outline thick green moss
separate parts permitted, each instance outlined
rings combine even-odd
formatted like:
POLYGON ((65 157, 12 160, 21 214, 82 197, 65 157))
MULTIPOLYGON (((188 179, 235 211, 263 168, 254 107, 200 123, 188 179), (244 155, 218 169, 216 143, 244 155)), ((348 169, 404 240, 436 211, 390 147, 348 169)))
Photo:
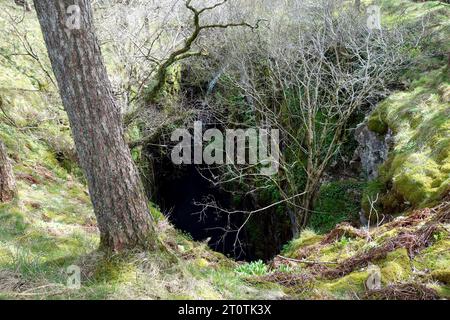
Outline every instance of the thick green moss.
POLYGON ((450 241, 447 234, 447 239, 443 239, 434 243, 433 245, 420 252, 417 256, 414 257, 413 264, 416 269, 425 271, 430 270, 445 270, 449 268, 450 264, 450 241))
POLYGON ((321 291, 323 295, 327 296, 331 295, 332 298, 339 299, 353 299, 357 296, 364 292, 365 288, 365 283, 370 274, 366 271, 358 271, 333 281, 325 282, 319 282, 317 285, 317 290, 321 291))
POLYGON ((293 257, 295 256, 297 251, 304 247, 320 242, 323 238, 323 236, 319 235, 316 234, 313 230, 309 229, 304 229, 298 238, 294 239, 287 244, 283 247, 282 254, 289 257, 293 257))
POLYGON ((389 127, 388 127, 387 123, 384 122, 379 112, 374 112, 369 118, 367 124, 368 128, 372 131, 379 134, 384 135, 388 132, 389 127))
POLYGON ((397 156, 392 165, 393 175, 392 179, 394 189, 413 205, 417 206, 433 198, 441 185, 446 179, 445 173, 441 172, 440 166, 425 153, 414 153, 407 156, 397 156))
POLYGON ((431 275, 433 279, 444 283, 449 285, 450 283, 450 267, 449 265, 449 269, 445 269, 443 270, 441 269, 432 271, 431 275))
POLYGON ((382 278, 381 276, 382 283, 387 284, 404 281, 408 279, 412 275, 411 269, 411 265, 407 250, 405 248, 401 248, 389 253, 384 261, 380 265, 382 278))
MULTIPOLYGON (((370 274, 369 268, 380 268, 381 278, 382 287, 394 283, 403 282, 409 279, 412 274, 409 257, 406 249, 402 248, 389 253, 384 260, 376 262, 377 264, 362 270, 355 271, 344 277, 334 280, 320 280, 316 286, 320 296, 329 297, 339 299, 353 299, 357 296, 362 296, 366 291, 366 282, 370 274)), ((355 251, 352 255, 357 254, 355 251)))
POLYGON ((95 269, 94 276, 95 281, 102 282, 116 283, 121 282, 127 282, 136 281, 137 275, 137 271, 135 266, 131 263, 124 257, 116 256, 118 257, 106 257, 100 260, 97 264, 95 269))
POLYGON ((388 200, 384 202, 385 207, 397 207, 405 202, 413 206, 424 206, 442 197, 450 188, 450 105, 446 94, 450 89, 450 85, 447 66, 436 70, 425 72, 411 84, 411 88, 407 91, 391 95, 387 100, 380 104, 371 117, 374 130, 379 132, 379 123, 385 123, 392 129, 394 136, 394 147, 390 154, 389 159, 380 170, 381 176, 380 180, 386 183, 392 183, 392 191, 388 200))

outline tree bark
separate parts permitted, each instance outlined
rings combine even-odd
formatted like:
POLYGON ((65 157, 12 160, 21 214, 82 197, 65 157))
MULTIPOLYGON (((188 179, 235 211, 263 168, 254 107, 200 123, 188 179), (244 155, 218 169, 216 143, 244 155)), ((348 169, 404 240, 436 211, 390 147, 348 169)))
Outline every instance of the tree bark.
POLYGON ((0 202, 6 202, 12 200, 16 194, 16 185, 11 163, 6 151, 6 149, 2 141, 0 141, 0 202))
POLYGON ((57 80, 62 101, 68 116, 74 140, 81 166, 86 176, 90 194, 99 227, 102 247, 115 251, 137 247, 154 247, 157 241, 153 221, 149 212, 141 181, 124 138, 120 109, 112 94, 112 89, 101 54, 99 43, 94 30, 92 9, 89 0, 80 0, 75 2, 79 8, 80 24, 67 24, 68 18, 72 19, 77 13, 73 6, 73 0, 34 0, 35 6, 53 69, 57 80), (72 16, 66 13, 71 10, 72 16))

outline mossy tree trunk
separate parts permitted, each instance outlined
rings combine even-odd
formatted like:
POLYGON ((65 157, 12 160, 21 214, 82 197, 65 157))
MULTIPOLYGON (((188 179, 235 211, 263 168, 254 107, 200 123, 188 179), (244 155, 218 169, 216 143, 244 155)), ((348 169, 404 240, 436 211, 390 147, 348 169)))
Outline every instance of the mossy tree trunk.
POLYGON ((15 179, 12 168, 11 162, 7 154, 6 149, 2 141, 0 141, 0 202, 6 202, 12 200, 16 194, 16 186, 15 179))
POLYGON ((124 138, 120 108, 113 96, 110 82, 107 75, 93 23, 93 13, 89 0, 78 0, 75 7, 73 0, 44 1, 35 0, 34 3, 47 47, 53 70, 56 77, 64 107, 67 112, 74 140, 81 166, 86 176, 91 198, 99 227, 102 247, 114 251, 119 251, 136 247, 155 247, 156 239, 153 221, 149 212, 141 181, 124 138), (80 24, 75 22, 78 15, 80 24))

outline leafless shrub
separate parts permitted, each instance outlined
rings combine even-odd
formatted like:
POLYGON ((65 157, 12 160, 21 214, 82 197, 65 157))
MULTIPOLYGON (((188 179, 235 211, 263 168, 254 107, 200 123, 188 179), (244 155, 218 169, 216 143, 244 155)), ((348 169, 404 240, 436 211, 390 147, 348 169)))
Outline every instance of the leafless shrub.
MULTIPOLYGON (((291 0, 276 4, 266 1, 253 2, 254 14, 260 15, 263 27, 253 33, 243 33, 239 30, 230 30, 210 46, 213 58, 208 67, 217 72, 211 80, 207 93, 211 93, 215 87, 222 92, 235 92, 244 98, 239 104, 245 121, 230 115, 233 107, 227 99, 207 98, 208 103, 216 109, 216 122, 226 126, 249 126, 278 128, 282 134, 280 173, 272 177, 262 177, 257 174, 254 167, 229 165, 221 168, 224 174, 213 183, 225 185, 233 181, 245 182, 250 188, 244 192, 251 194, 268 187, 275 187, 287 208, 295 234, 308 223, 323 176, 331 162, 337 156, 348 130, 349 119, 361 108, 368 108, 388 94, 390 84, 395 83, 400 71, 411 65, 411 57, 404 48, 417 48, 427 28, 420 29, 413 35, 398 27, 386 28, 382 30, 368 30, 366 22, 367 18, 346 1, 299 1, 291 0), (219 78, 226 79, 220 83, 219 78)), ((250 10, 245 4, 239 3, 241 9, 246 15, 250 10)))

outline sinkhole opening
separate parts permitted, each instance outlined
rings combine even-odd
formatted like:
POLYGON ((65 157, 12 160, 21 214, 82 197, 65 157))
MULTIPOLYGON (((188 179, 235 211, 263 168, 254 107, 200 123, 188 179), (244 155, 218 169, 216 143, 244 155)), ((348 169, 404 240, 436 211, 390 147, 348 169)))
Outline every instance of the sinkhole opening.
POLYGON ((214 170, 206 166, 196 165, 175 165, 167 158, 153 163, 153 172, 158 174, 154 179, 153 199, 176 228, 190 235, 194 241, 205 241, 211 249, 222 253, 233 259, 249 261, 260 260, 268 261, 281 252, 282 246, 292 238, 291 228, 287 217, 276 212, 266 212, 253 216, 246 222, 248 215, 240 213, 230 213, 238 211, 251 211, 257 209, 257 205, 252 201, 246 200, 242 201, 237 205, 233 198, 233 193, 225 191, 211 182, 214 176, 214 170), (212 202, 216 205, 204 206, 212 202))

